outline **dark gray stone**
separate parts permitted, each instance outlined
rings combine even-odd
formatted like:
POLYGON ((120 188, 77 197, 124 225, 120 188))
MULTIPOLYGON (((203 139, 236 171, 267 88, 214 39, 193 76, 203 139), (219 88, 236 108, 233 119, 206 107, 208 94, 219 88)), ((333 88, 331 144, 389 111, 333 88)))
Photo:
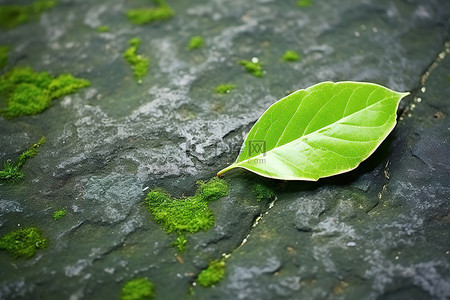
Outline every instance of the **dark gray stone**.
POLYGON ((142 26, 131 26, 123 13, 132 7, 147 6, 149 2, 65 0, 43 14, 41 18, 11 30, 1 30, 2 43, 12 48, 8 66, 27 65, 38 71, 46 70, 55 75, 67 72, 91 80, 93 86, 59 100, 40 115, 0 121, 0 164, 15 157, 45 134, 47 141, 36 157, 24 164, 24 181, 13 184, 0 184, 0 236, 11 230, 27 226, 39 226, 50 240, 50 247, 29 260, 14 260, 4 251, 0 251, 0 299, 116 299, 124 282, 136 277, 147 277, 156 285, 157 299, 386 299, 446 299, 450 298, 449 189, 449 135, 450 57, 443 54, 449 53, 450 3, 444 0, 422 1, 367 0, 313 1, 311 7, 299 8, 294 1, 168 1, 177 15, 171 20, 142 26), (355 80, 375 82, 396 90, 412 92, 401 104, 399 124, 377 151, 354 171, 314 183, 270 181, 241 170, 231 172, 224 177, 232 186, 229 195, 211 204, 217 224, 207 231, 187 235, 189 249, 180 255, 172 245, 176 234, 168 234, 152 220, 142 202, 148 189, 163 187, 176 197, 191 196, 195 191, 195 181, 212 178, 217 171, 234 161, 247 132, 266 108, 289 92, 326 80, 355 80), (129 67, 121 56, 129 39, 136 36, 143 40, 138 52, 150 57, 151 67, 142 84, 137 84, 129 67), (213 288, 203 288, 192 283, 210 261, 226 255, 226 277, 213 288), (266 72, 263 78, 252 77, 237 64, 239 59, 260 58, 266 72), (275 191, 277 200, 257 202, 250 189, 255 182, 266 185, 275 191), (207 46, 193 51, 185 50, 190 36, 202 35, 207 46), (292 63, 281 62, 280 58, 289 48, 298 51, 303 59, 292 63), (238 86, 228 95, 214 94, 214 87, 228 81, 238 86), (65 208, 69 214, 57 222, 52 219, 53 212, 65 208), (107 24, 112 30, 108 33, 98 33, 95 28, 107 24))

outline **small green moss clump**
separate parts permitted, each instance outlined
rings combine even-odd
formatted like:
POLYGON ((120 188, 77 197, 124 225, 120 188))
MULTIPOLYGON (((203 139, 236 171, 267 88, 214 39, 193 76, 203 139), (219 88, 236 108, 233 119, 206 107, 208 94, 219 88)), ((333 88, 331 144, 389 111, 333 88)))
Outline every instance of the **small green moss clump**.
POLYGON ((281 59, 284 61, 290 61, 288 62, 296 61, 300 60, 300 55, 296 52, 292 50, 289 50, 285 52, 281 59))
POLYGON ((197 283, 205 287, 208 287, 213 285, 217 283, 224 277, 225 273, 225 267, 226 265, 224 259, 220 259, 222 260, 216 260, 211 262, 207 268, 201 271, 197 278, 197 283))
POLYGON ((258 59, 252 59, 252 61, 245 60, 241 60, 237 63, 240 65, 244 66, 247 71, 253 75, 257 77, 262 77, 264 74, 262 67, 262 65, 259 61, 258 59))
POLYGON ((142 83, 142 79, 147 73, 149 65, 149 59, 137 54, 137 51, 142 41, 138 38, 132 38, 129 42, 130 47, 127 49, 123 55, 124 59, 131 65, 134 75, 138 80, 139 83, 142 83))
POLYGON ((225 181, 217 178, 213 178, 207 182, 197 181, 198 188, 196 194, 192 197, 177 199, 172 199, 168 193, 161 189, 156 189, 149 192, 145 200, 149 211, 152 215, 155 221, 163 226, 164 230, 168 233, 174 232, 178 234, 178 239, 173 243, 180 251, 185 247, 186 243, 185 233, 193 233, 211 228, 215 222, 214 216, 208 205, 208 203, 228 194, 229 187, 225 181))
POLYGON ((56 80, 52 80, 48 88, 50 94, 50 98, 53 99, 59 98, 66 95, 74 93, 81 88, 86 87, 90 85, 89 81, 82 79, 78 79, 74 77, 70 74, 63 74, 58 76, 56 80))
POLYGON ((22 179, 24 176, 23 172, 22 172, 18 166, 12 165, 8 160, 3 166, 3 167, 0 171, 0 180, 12 181, 16 181, 22 179))
POLYGON ((35 254, 38 249, 42 249, 48 247, 48 241, 42 237, 42 233, 39 229, 32 227, 21 229, 14 231, 10 232, 1 238, 0 239, 0 249, 7 250, 13 257, 17 258, 22 257, 27 258, 31 258, 35 254))
POLYGON ((157 4, 157 8, 144 8, 129 10, 126 14, 129 20, 132 24, 139 25, 147 24, 147 23, 164 20, 169 19, 174 16, 174 12, 170 6, 163 0, 153 0, 157 4))
POLYGON ((2 5, 4 6, 0 6, 0 25, 5 28, 13 28, 19 25, 28 21, 29 19, 29 10, 28 6, 12 5, 2 5))
POLYGON ((122 288, 121 293, 120 300, 143 300, 152 299, 156 296, 154 284, 146 278, 136 278, 125 283, 122 288))
POLYGON ((18 166, 20 169, 26 161, 27 160, 34 157, 35 156, 39 153, 39 147, 46 142, 46 141, 45 137, 42 137, 38 142, 34 144, 30 147, 24 152, 19 156, 16 166, 18 166))
POLYGON ((176 240, 173 242, 173 246, 175 246, 180 252, 184 252, 186 249, 187 244, 187 240, 184 234, 183 234, 179 236, 178 236, 176 240))
POLYGON ((197 49, 203 47, 205 44, 203 38, 200 36, 193 36, 190 40, 188 47, 187 46, 188 50, 190 50, 197 49))
POLYGON ((156 222, 162 224, 167 233, 175 232, 180 233, 189 232, 194 233, 200 230, 206 230, 214 225, 214 216, 208 207, 207 202, 196 196, 190 198, 180 199, 171 199, 163 190, 154 190, 148 193, 146 200, 148 207, 156 222))
POLYGON ((53 219, 56 221, 60 220, 60 219, 66 215, 67 215, 67 211, 65 210, 57 210, 59 211, 55 211, 53 215, 53 219))
POLYGON ((273 190, 261 184, 254 184, 252 187, 252 191, 253 193, 256 197, 256 199, 258 202, 262 200, 270 200, 274 198, 275 196, 275 194, 273 190))
POLYGON ((50 106, 52 100, 75 92, 80 89, 91 85, 88 80, 76 78, 69 74, 62 74, 54 79, 48 72, 37 73, 29 68, 15 68, 0 77, 0 95, 3 96, 4 108, 0 114, 9 119, 20 116, 29 115, 33 115, 41 112, 50 106))
POLYGON ((56 2, 53 0, 38 0, 29 5, 6 5, 0 6, 0 25, 5 28, 12 28, 27 22, 31 19, 39 17, 41 13, 55 6, 56 2))
POLYGON ((310 7, 312 4, 311 0, 298 0, 297 3, 298 6, 301 7, 310 7))
POLYGON ((194 198, 198 198, 206 202, 211 202, 216 200, 227 195, 229 190, 229 187, 226 181, 217 178, 213 178, 207 182, 197 181, 197 191, 194 198))
POLYGON ((0 46, 0 68, 2 68, 7 65, 8 60, 10 47, 6 46, 0 46))
POLYGON ((229 93, 234 89, 236 88, 236 85, 232 84, 221 84, 217 86, 215 90, 217 94, 218 93, 221 94, 225 94, 229 93))
POLYGON ((110 28, 108 26, 102 25, 104 26, 98 26, 97 29, 98 32, 101 33, 109 32, 110 28))
POLYGON ((38 142, 34 144, 30 147, 18 157, 17 161, 13 166, 9 161, 5 163, 0 171, 0 180, 10 181, 14 181, 22 179, 25 176, 21 170, 22 167, 27 160, 37 155, 39 151, 38 149, 45 141, 45 137, 42 137, 38 142))

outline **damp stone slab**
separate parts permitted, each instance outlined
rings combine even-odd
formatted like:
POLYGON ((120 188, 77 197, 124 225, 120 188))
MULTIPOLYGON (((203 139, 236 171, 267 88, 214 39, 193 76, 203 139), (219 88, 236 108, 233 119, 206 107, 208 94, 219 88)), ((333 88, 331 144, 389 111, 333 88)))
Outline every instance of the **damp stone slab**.
MULTIPOLYGON (((329 1, 219 0, 177 1, 62 0, 46 2, 46 8, 13 28, 0 27, 1 45, 7 49, 6 64, 3 53, 0 76, 19 66, 56 76, 67 74, 90 81, 90 86, 52 100, 51 105, 39 114, 8 119, 0 117, 0 166, 15 159, 44 135, 47 142, 39 147, 39 153, 22 165, 23 179, 13 182, 0 182, 0 238, 13 231, 29 227, 38 228, 49 244, 29 258, 15 258, 6 251, 0 251, 0 299, 118 299, 126 282, 145 277, 154 285, 155 299, 442 299, 450 298, 449 191, 449 149, 450 43, 450 2, 445 0, 428 1, 356 0, 329 1), (323 81, 370 81, 411 95, 401 101, 396 128, 372 156, 352 172, 314 182, 287 182, 264 179, 243 170, 222 176, 229 186, 228 194, 207 204, 214 216, 214 227, 182 236, 168 232, 153 219, 144 202, 149 190, 164 189, 172 198, 181 200, 198 195, 197 180, 207 181, 237 158, 243 139, 257 119, 271 104, 292 92, 323 81), (148 71, 138 82, 123 55, 134 37, 141 41, 135 55, 148 59, 148 71), (225 276, 212 286, 202 287, 195 280, 213 261, 224 260, 225 276), (140 10, 164 12, 164 19, 137 25, 129 21, 126 12, 140 10), (261 66, 261 76, 253 76, 239 61, 247 61, 261 66), (190 39, 201 35, 203 46, 189 50, 190 39), (282 60, 286 51, 295 51, 300 59, 291 61, 282 60), (222 93, 215 92, 221 84, 233 87, 222 93), (53 215, 60 210, 68 213, 56 221, 53 215), (186 241, 184 253, 173 245, 186 241)), ((11 4, 37 8, 43 1, 24 0, 19 3, 0 1, 0 9, 11 4)), ((3 93, 0 97, 1 110, 5 106, 3 93)))

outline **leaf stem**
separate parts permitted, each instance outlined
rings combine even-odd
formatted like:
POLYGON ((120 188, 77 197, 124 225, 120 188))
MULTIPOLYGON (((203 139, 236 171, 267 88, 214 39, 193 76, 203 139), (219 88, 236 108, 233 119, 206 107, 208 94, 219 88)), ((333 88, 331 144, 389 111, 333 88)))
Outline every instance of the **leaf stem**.
POLYGON ((230 170, 231 169, 235 168, 237 166, 234 164, 231 165, 223 169, 217 173, 217 177, 219 177, 224 173, 230 170))

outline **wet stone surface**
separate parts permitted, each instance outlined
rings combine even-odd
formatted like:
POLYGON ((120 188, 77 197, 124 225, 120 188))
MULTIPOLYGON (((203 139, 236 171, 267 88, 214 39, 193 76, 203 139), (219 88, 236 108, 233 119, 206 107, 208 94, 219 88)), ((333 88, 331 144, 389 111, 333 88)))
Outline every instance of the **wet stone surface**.
POLYGON ((91 86, 56 101, 41 114, 8 120, 0 118, 0 164, 13 159, 42 136, 47 138, 38 155, 23 165, 24 179, 16 183, 0 183, 0 236, 19 228, 38 226, 49 241, 49 246, 28 260, 14 258, 0 250, 0 299, 117 299, 124 282, 137 277, 148 277, 155 285, 157 299, 446 299, 450 298, 449 166, 450 62, 448 38, 450 31, 450 3, 446 1, 311 1, 311 7, 298 7, 296 1, 167 1, 176 14, 172 19, 140 26, 130 25, 124 13, 129 9, 150 5, 148 1, 61 0, 41 17, 12 29, 0 29, 2 44, 11 47, 9 61, 1 74, 16 66, 26 66, 55 75, 68 72, 91 81, 91 86), (207 180, 235 159, 246 133, 267 107, 290 92, 326 80, 336 81, 353 80, 376 82, 395 90, 412 92, 400 104, 398 125, 380 148, 354 171, 314 183, 270 181, 240 170, 224 175, 231 188, 228 195, 210 204, 217 223, 210 230, 187 235, 187 252, 179 253, 172 245, 176 237, 154 222, 142 203, 147 190, 162 187, 175 197, 194 195, 196 180, 207 180), (150 58, 150 70, 139 85, 122 55, 133 36, 142 39, 138 52, 150 58), (207 288, 194 285, 195 278, 210 261, 221 258, 226 254, 226 275, 217 285, 207 288), (237 61, 255 57, 262 61, 264 77, 252 77, 237 61), (257 201, 251 187, 258 182, 274 190, 277 199, 257 201), (281 62, 281 56, 289 49, 302 55, 298 62, 281 62), (206 45, 195 50, 187 50, 191 37, 201 35, 206 45), (235 84, 237 88, 227 94, 216 94, 214 88, 223 83, 235 84), (54 222, 53 213, 63 208, 69 214, 54 222), (97 26, 109 26, 109 32, 98 33, 97 26))

